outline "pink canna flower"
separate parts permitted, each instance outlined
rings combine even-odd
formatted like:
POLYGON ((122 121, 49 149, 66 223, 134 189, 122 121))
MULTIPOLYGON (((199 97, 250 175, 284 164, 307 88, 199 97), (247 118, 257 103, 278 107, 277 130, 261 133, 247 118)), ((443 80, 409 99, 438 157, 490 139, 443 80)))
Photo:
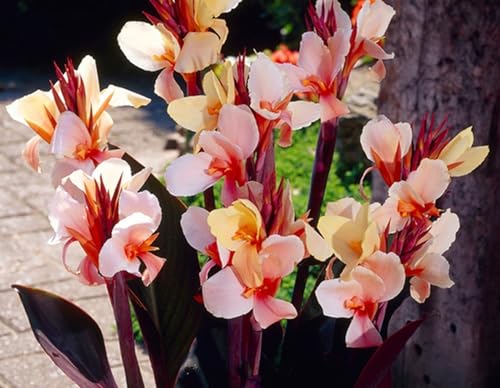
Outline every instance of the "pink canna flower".
POLYGON ((99 271, 104 277, 111 278, 117 273, 121 271, 125 271, 136 276, 141 277, 139 270, 142 262, 146 268, 142 275, 142 280, 146 286, 150 285, 160 271, 166 259, 156 256, 151 252, 159 249, 152 245, 158 236, 158 233, 154 233, 157 229, 159 225, 149 217, 142 213, 134 213, 120 221, 113 227, 111 238, 106 241, 102 247, 99 254, 99 271))
POLYGON ((61 178, 78 169, 91 173, 96 164, 107 158, 121 156, 122 151, 108 151, 107 146, 107 141, 113 121, 106 111, 107 107, 130 106, 138 107, 148 104, 150 99, 122 88, 111 85, 101 91, 95 62, 92 57, 86 56, 75 71, 71 61, 67 62, 65 74, 56 65, 56 73, 58 80, 51 88, 50 92, 37 91, 19 99, 7 106, 7 110, 13 119, 27 125, 35 131, 36 136, 28 142, 23 153, 23 157, 34 170, 40 171, 38 148, 39 144, 42 140, 51 145, 50 150, 59 158, 53 173, 53 180, 56 187, 60 182, 61 178))
POLYGON ((337 318, 353 318, 346 333, 346 347, 359 348, 378 346, 382 343, 382 338, 373 322, 378 312, 379 304, 387 301, 397 296, 403 288, 405 279, 404 269, 397 255, 393 253, 387 254, 377 251, 364 261, 363 266, 358 266, 353 269, 349 280, 333 279, 323 281, 316 290, 316 296, 325 316, 337 318))
POLYGON ((442 253, 446 252, 454 241, 460 226, 458 216, 448 210, 442 214, 440 218, 433 222, 428 234, 431 237, 423 236, 427 241, 421 249, 413 255, 409 261, 405 263, 406 276, 410 277, 410 294, 413 299, 419 303, 423 303, 430 295, 430 286, 433 285, 442 288, 450 288, 455 284, 450 278, 449 273, 450 265, 442 253))
POLYGON ((279 122, 276 127, 282 128, 281 133, 280 145, 287 146, 291 144, 291 135, 288 131, 299 129, 308 126, 319 118, 319 107, 316 103, 305 101, 291 101, 294 90, 291 89, 285 73, 265 55, 260 53, 250 69, 248 81, 248 86, 250 97, 250 106, 255 112, 266 120, 279 122))
POLYGON ((326 122, 347 113, 349 108, 338 99, 339 85, 339 79, 338 77, 342 70, 345 62, 345 58, 349 50, 350 29, 338 29, 332 37, 328 38, 326 44, 315 32, 307 32, 303 34, 300 46, 298 66, 287 64, 280 65, 280 68, 285 71, 289 78, 294 92, 306 92, 313 93, 319 97, 320 113, 321 122, 326 122))
POLYGON ((377 72, 382 75, 385 71, 382 60, 393 59, 395 54, 389 54, 385 52, 382 46, 385 33, 395 12, 393 8, 385 3, 381 0, 374 1, 366 1, 357 15, 354 25, 355 29, 355 33, 354 44, 351 49, 350 58, 351 62, 356 62, 361 56, 368 55, 379 60, 377 72))
POLYGON ((389 225, 389 233, 402 230, 405 225, 413 218, 420 219, 439 216, 439 212, 435 205, 436 200, 445 192, 450 182, 450 178, 446 164, 440 160, 423 159, 417 169, 409 174, 407 180, 394 183, 389 189, 389 197, 382 206, 374 211, 373 216, 379 228, 379 231, 384 231, 389 225))
POLYGON ((365 154, 370 161, 374 162, 376 167, 385 181, 389 186, 393 183, 401 179, 403 159, 410 149, 412 142, 412 131, 411 126, 407 123, 400 123, 394 124, 386 117, 381 115, 376 118, 369 121, 363 128, 360 139, 361 145, 365 154))
POLYGON ((217 61, 223 45, 228 35, 228 29, 224 20, 216 18, 223 13, 228 12, 237 6, 241 0, 218 0, 214 1, 204 0, 193 1, 187 0, 167 0, 163 1, 151 0, 152 4, 158 13, 159 18, 145 13, 151 23, 135 21, 127 22, 123 27, 118 37, 118 42, 122 51, 130 62, 142 69, 148 71, 155 71, 162 70, 155 84, 155 93, 161 97, 167 102, 182 98, 184 94, 174 78, 174 71, 181 73, 187 78, 217 61))
POLYGON ((148 284, 153 280, 161 267, 160 262, 155 256, 149 253, 153 239, 152 235, 159 225, 161 218, 161 210, 158 200, 149 192, 137 192, 149 175, 150 171, 145 170, 133 176, 127 163, 120 159, 108 159, 99 165, 90 176, 79 169, 64 179, 64 184, 56 188, 56 194, 49 206, 49 220, 55 233, 50 243, 55 244, 64 242, 62 261, 68 270, 78 276, 83 283, 91 285, 102 284, 114 269, 127 271, 138 277, 138 272, 132 269, 138 256, 146 266, 147 271, 143 275, 143 281, 148 284), (77 241, 85 254, 76 271, 69 267, 66 256, 68 247, 77 241), (129 245, 123 256, 108 256, 108 252, 115 252, 119 243, 127 240, 129 245), (102 248, 112 236, 114 232, 113 246, 107 245, 107 254, 101 255, 102 248), (145 235, 146 228, 155 229, 139 244, 140 237, 145 235), (127 256, 127 260, 120 262, 118 258, 127 256), (139 253, 133 258, 128 257, 134 252, 139 253), (100 271, 103 264, 104 272, 100 271))
POLYGON ((215 236, 210 232, 210 228, 208 224, 208 219, 209 213, 206 209, 198 207, 189 207, 181 218, 181 227, 188 243, 196 250, 210 257, 208 261, 202 268, 200 272, 200 283, 203 284, 208 278, 209 271, 215 267, 223 268, 230 264, 231 256, 231 252, 216 242, 215 236))
POLYGON ((250 157, 256 148, 259 140, 259 134, 255 118, 247 106, 224 105, 220 112, 218 124, 219 131, 203 132, 199 138, 199 146, 204 150, 195 155, 184 155, 170 164, 166 171, 166 183, 168 191, 174 196, 185 196, 197 194, 212 186, 222 178, 225 178, 223 189, 223 200, 226 204, 233 201, 237 194, 237 185, 242 186, 246 181, 245 160, 250 157))
POLYGON ((271 235, 262 242, 262 246, 258 253, 258 258, 263 276, 261 283, 249 285, 243 282, 231 266, 223 269, 208 279, 202 286, 203 301, 207 310, 215 316, 229 319, 241 316, 251 311, 256 321, 263 330, 281 319, 293 319, 298 314, 292 304, 275 298, 282 278, 292 272, 297 262, 302 259, 304 251, 303 245, 297 236, 287 236, 271 235))

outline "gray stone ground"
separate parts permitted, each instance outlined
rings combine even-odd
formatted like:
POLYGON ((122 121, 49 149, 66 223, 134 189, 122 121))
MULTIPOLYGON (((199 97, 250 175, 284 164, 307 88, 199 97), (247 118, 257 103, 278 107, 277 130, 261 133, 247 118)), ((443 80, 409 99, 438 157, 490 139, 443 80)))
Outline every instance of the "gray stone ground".
MULTIPOLYGON (((0 388, 47 387, 70 387, 74 385, 49 359, 35 340, 18 297, 11 287, 15 283, 39 287, 54 292, 71 300, 88 312, 97 322, 104 334, 109 360, 120 388, 126 386, 120 359, 118 340, 114 328, 111 308, 104 288, 83 286, 63 269, 60 259, 61 246, 47 246, 51 231, 46 215, 46 208, 53 191, 50 186, 47 172, 38 175, 27 167, 20 156, 24 144, 32 135, 31 130, 11 120, 4 108, 9 102, 38 88, 47 89, 47 76, 20 72, 0 75, 0 388)), ((174 124, 167 117, 163 102, 152 96, 152 85, 141 85, 135 88, 128 83, 120 85, 152 97, 153 101, 148 107, 137 110, 130 108, 120 108, 110 111, 115 123, 110 140, 129 152, 145 165, 153 167, 155 173, 160 173, 168 161, 176 157, 176 151, 165 151, 167 137, 172 136, 174 124)), ((378 85, 368 78, 366 67, 355 71, 346 99, 354 115, 373 116, 376 110, 374 102, 378 92, 378 85)), ((153 378, 146 355, 143 350, 137 349, 147 387, 154 387, 153 378)), ((46 163, 45 171, 50 171, 50 163, 46 163)), ((46 152, 41 159, 49 160, 46 152)), ((107 84, 101 80, 102 86, 107 84)))

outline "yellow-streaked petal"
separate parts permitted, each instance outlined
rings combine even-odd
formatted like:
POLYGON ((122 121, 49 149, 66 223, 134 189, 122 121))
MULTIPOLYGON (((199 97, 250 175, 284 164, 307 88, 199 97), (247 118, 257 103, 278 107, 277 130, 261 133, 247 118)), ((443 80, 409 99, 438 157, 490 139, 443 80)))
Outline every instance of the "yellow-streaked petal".
POLYGON ((305 226, 305 235, 306 247, 310 254, 315 258, 320 261, 324 261, 333 255, 333 250, 327 241, 323 239, 317 231, 308 224, 304 222, 305 226))
POLYGON ((205 69, 208 66, 214 63, 218 60, 218 56, 220 52, 220 41, 218 35, 212 32, 189 32, 184 39, 184 43, 176 62, 175 71, 182 73, 191 73, 205 69))
POLYGON ((213 71, 210 71, 204 76, 202 85, 203 89, 208 101, 207 102, 209 107, 220 106, 225 103, 226 99, 226 93, 221 83, 213 71))
POLYGON ((477 147, 473 147, 469 149, 464 152, 457 162, 462 162, 461 164, 455 167, 452 167, 449 171, 450 176, 454 177, 458 177, 463 176, 468 174, 478 167, 485 159, 489 153, 489 146, 479 146, 477 147))
POLYGON ((217 124, 217 116, 212 116, 208 114, 207 107, 207 97, 202 95, 203 96, 194 96, 186 97, 172 101, 168 106, 167 111, 170 116, 176 123, 185 128, 197 132, 203 129, 211 130, 215 128, 217 124))
POLYGON ((52 98, 51 98, 49 93, 38 90, 30 94, 20 98, 14 101, 10 104, 6 106, 7 111, 12 119, 30 127, 46 142, 50 144, 55 127, 49 117, 47 111, 51 114, 56 121, 58 119, 59 113, 52 98))
POLYGON ((210 27, 219 37, 220 41, 220 48, 223 46, 227 39, 229 32, 229 30, 225 21, 226 20, 220 19, 214 19, 210 27))
POLYGON ((235 84, 233 74, 233 67, 230 61, 225 61, 221 74, 220 80, 226 92, 226 99, 225 103, 230 104, 234 104, 235 100, 235 84))
POLYGON ((457 134, 445 147, 441 152, 438 158, 442 160, 448 165, 457 161, 465 152, 468 149, 472 146, 474 138, 473 139, 472 127, 468 127, 457 134))
POLYGON ((256 288, 263 284, 263 279, 262 266, 257 252, 256 245, 245 243, 234 253, 232 261, 232 266, 243 284, 250 288, 256 288))
POLYGON ((167 48, 167 44, 169 40, 167 36, 155 26, 145 22, 133 21, 129 21, 123 27, 118 36, 118 41, 120 48, 129 61, 136 66, 147 71, 156 71, 169 66, 169 62, 165 56, 168 53, 167 48))
POLYGON ((321 234, 330 245, 331 243, 331 239, 334 233, 336 233, 341 226, 350 221, 349 218, 344 217, 340 216, 333 216, 328 215, 320 217, 317 227, 321 234))
POLYGON ((100 101, 100 87, 96 64, 95 60, 92 56, 88 55, 82 59, 79 65, 77 70, 82 79, 85 89, 85 93, 87 101, 87 105, 86 108, 88 113, 90 110, 90 106, 92 106, 94 112, 98 109, 100 101))
POLYGON ((378 250, 380 246, 380 239, 377 226, 375 222, 371 222, 368 226, 365 232, 363 240, 361 244, 362 250, 362 254, 360 258, 361 260, 368 257, 378 250))
POLYGON ((147 105, 152 101, 149 98, 124 88, 113 85, 109 85, 108 87, 101 92, 101 101, 105 101, 109 93, 112 93, 112 96, 108 104, 113 107, 130 106, 137 108, 147 105))

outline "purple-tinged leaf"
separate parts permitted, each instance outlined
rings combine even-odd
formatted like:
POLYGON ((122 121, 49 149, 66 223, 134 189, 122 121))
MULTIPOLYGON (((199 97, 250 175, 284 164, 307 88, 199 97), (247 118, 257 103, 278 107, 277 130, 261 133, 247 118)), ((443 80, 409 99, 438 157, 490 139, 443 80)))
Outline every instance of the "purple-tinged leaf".
POLYGON ((410 338, 422 323, 424 319, 412 321, 386 339, 369 360, 363 369, 354 387, 357 388, 371 388, 386 387, 388 379, 387 375, 390 374, 390 368, 405 345, 410 338))
POLYGON ((72 380, 82 388, 117 388, 116 383, 111 372, 106 353, 103 336, 96 322, 86 313, 76 305, 54 294, 38 289, 17 285, 13 285, 20 297, 30 322, 31 327, 36 338, 44 350, 57 366, 72 380))
MULTIPOLYGON (((152 193, 158 198, 162 211, 162 219, 158 230, 160 234, 154 245, 160 249, 155 254, 166 259, 166 263, 152 284, 146 288, 140 279, 128 282, 129 288, 136 311, 142 307, 150 319, 141 316, 139 323, 143 330, 154 369, 156 385, 166 388, 174 386, 180 369, 187 356, 198 330, 203 309, 201 305, 195 300, 195 296, 199 293, 200 285, 198 276, 199 268, 197 253, 186 241, 180 226, 180 219, 186 208, 179 200, 168 193, 164 185, 159 182, 154 176, 150 176, 144 185, 144 189, 152 193), (155 330, 159 336, 154 344, 155 330), (162 363, 161 370, 157 370, 162 363)), ((144 167, 128 155, 124 157, 135 173, 144 167)))

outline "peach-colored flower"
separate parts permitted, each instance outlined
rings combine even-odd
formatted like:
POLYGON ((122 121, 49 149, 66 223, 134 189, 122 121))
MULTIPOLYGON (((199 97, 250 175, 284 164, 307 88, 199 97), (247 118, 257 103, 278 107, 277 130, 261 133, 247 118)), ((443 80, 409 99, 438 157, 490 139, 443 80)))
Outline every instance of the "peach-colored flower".
POLYGON ((455 177, 463 176, 468 174, 478 167, 482 163, 489 153, 489 146, 480 146, 472 147, 473 141, 474 139, 472 131, 472 127, 468 127, 455 136, 444 148, 439 155, 438 159, 442 160, 447 164, 450 176, 455 177))
POLYGON ((80 170, 75 171, 65 178, 63 184, 56 189, 56 194, 49 206, 49 220, 55 233, 50 242, 51 244, 64 243, 62 259, 67 269, 79 277, 82 282, 90 285, 103 283, 106 277, 112 277, 116 271, 124 270, 138 276, 138 271, 130 269, 137 263, 137 256, 144 262, 147 271, 143 275, 143 280, 147 285, 153 280, 161 267, 162 260, 158 259, 149 253, 153 239, 152 235, 159 225, 161 218, 161 208, 155 196, 145 191, 138 193, 137 191, 144 183, 150 172, 146 169, 132 177, 130 168, 124 160, 111 158, 101 163, 90 176, 80 170), (68 247, 77 241, 85 254, 76 271, 69 267, 66 257, 68 247), (140 238, 145 236, 147 230, 151 230, 150 234, 139 243, 140 238), (118 247, 122 248, 122 256, 118 255, 118 247), (103 245, 107 245, 106 252, 102 253, 103 245), (132 257, 133 252, 138 254, 132 257), (108 243, 113 236, 113 241, 108 243))
POLYGON ((117 273, 121 271, 125 271, 136 276, 141 277, 147 287, 156 277, 160 271, 166 259, 157 256, 150 252, 159 249, 153 246, 154 242, 159 235, 155 232, 159 225, 146 215, 139 212, 135 212, 118 222, 113 228, 111 237, 105 242, 100 251, 99 256, 99 271, 104 277, 111 278, 117 273), (143 262, 146 268, 141 276, 140 267, 143 262))
POLYGON ((292 304, 275 298, 282 278, 292 272, 297 262, 302 259, 304 251, 303 244, 297 236, 287 236, 271 235, 264 240, 258 250, 254 252, 262 277, 258 283, 247 283, 245 278, 241 277, 239 272, 234 266, 226 267, 207 280, 202 286, 203 301, 207 310, 217 317, 229 319, 243 315, 253 310, 253 316, 263 330, 281 319, 292 319, 296 317, 297 312, 292 304))
POLYGON ((204 95, 186 97, 177 99, 171 102, 168 106, 168 113, 176 123, 188 129, 197 133, 196 139, 202 130, 214 130, 217 126, 220 111, 225 104, 235 104, 235 85, 231 63, 226 60, 219 78, 214 71, 208 72, 203 79, 203 87, 204 95))
POLYGON ((394 183, 389 189, 389 197, 381 207, 374 211, 373 216, 379 227, 380 232, 384 230, 389 226, 389 233, 402 230, 405 225, 413 218, 427 218, 431 216, 438 216, 439 212, 435 205, 436 200, 444 193, 450 182, 450 178, 446 164, 442 160, 423 159, 417 169, 409 174, 407 180, 394 183))
POLYGON ((410 278, 410 294, 415 301, 422 304, 430 295, 430 286, 433 285, 442 288, 451 288, 455 283, 450 279, 449 272, 449 263, 443 255, 449 248, 454 241, 457 232, 460 226, 458 216, 448 210, 439 217, 432 225, 428 233, 430 237, 423 247, 405 264, 406 274, 410 278))
POLYGON ((373 322, 376 316, 379 304, 387 301, 397 296, 403 288, 405 279, 404 269, 397 255, 393 253, 386 254, 378 251, 365 260, 363 266, 357 266, 353 269, 349 280, 333 279, 323 281, 316 290, 316 296, 324 314, 331 317, 340 318, 353 318, 346 333, 346 343, 347 347, 357 348, 377 346, 382 343, 382 338, 373 322))
POLYGON ((342 273, 342 279, 348 279, 353 269, 380 248, 380 238, 377 226, 372 219, 370 212, 370 208, 368 204, 360 206, 358 210, 354 211, 352 207, 355 203, 349 206, 345 211, 345 216, 350 214, 354 217, 348 217, 332 214, 331 213, 319 218, 318 229, 327 242, 331 247, 336 257, 340 259, 346 265, 342 273))
POLYGON ((242 186, 246 181, 245 160, 250 157, 256 148, 259 140, 258 128, 254 117, 249 108, 245 106, 237 106, 225 104, 220 111, 218 125, 218 131, 202 132, 199 138, 199 145, 204 150, 195 155, 189 154, 177 159, 169 165, 166 171, 166 183, 168 191, 172 194, 178 196, 194 195, 203 191, 211 186, 224 177, 223 198, 225 203, 233 201, 228 199, 236 197, 237 185, 242 186))
POLYGON ((195 1, 186 0, 162 2, 152 1, 161 19, 147 15, 152 24, 144 22, 132 21, 126 23, 118 36, 118 42, 121 49, 129 61, 141 69, 148 71, 155 71, 162 70, 155 83, 155 93, 161 97, 167 102, 183 97, 183 93, 174 78, 174 71, 184 74, 198 72, 217 61, 222 47, 228 35, 228 29, 224 20, 216 18, 223 13, 228 12, 237 6, 241 0, 236 1, 220 0, 199 0, 195 1))
POLYGON ((407 123, 400 123, 394 124, 386 117, 382 115, 369 121, 363 128, 360 139, 361 145, 365 154, 370 161, 374 162, 376 167, 380 172, 384 179, 389 185, 396 181, 400 181, 402 168, 402 158, 409 152, 412 142, 412 131, 411 126, 407 123))
POLYGON ((250 69, 248 81, 248 88, 250 96, 250 106, 256 113, 265 119, 277 123, 274 127, 282 129, 279 144, 283 146, 289 146, 291 143, 291 131, 306 127, 319 118, 320 110, 319 105, 315 103, 307 101, 291 101, 294 91, 290 86, 289 82, 285 73, 274 63, 266 55, 261 53, 253 63, 250 69))
POLYGON ((280 65, 280 67, 287 75, 290 80, 291 86, 294 92, 312 92, 319 96, 320 113, 321 121, 326 122, 349 112, 346 105, 337 98, 339 83, 338 75, 342 72, 346 56, 349 51, 351 29, 338 29, 332 37, 330 37, 326 43, 314 32, 307 32, 303 34, 300 46, 298 66, 287 64, 280 65))
POLYGON ((119 156, 119 151, 107 151, 107 144, 108 135, 113 122, 106 110, 108 107, 129 106, 139 107, 148 104, 150 99, 122 88, 112 85, 101 91, 95 61, 91 56, 85 56, 76 70, 70 61, 67 66, 64 74, 57 68, 58 83, 54 84, 50 92, 45 92, 38 90, 31 94, 16 100, 7 106, 7 111, 13 119, 30 127, 37 134, 27 144, 23 153, 24 158, 34 170, 40 171, 39 163, 38 146, 41 140, 51 144, 51 152, 60 158, 54 172, 56 187, 62 177, 77 169, 81 168, 91 174, 94 165, 105 159, 114 156, 119 156))

